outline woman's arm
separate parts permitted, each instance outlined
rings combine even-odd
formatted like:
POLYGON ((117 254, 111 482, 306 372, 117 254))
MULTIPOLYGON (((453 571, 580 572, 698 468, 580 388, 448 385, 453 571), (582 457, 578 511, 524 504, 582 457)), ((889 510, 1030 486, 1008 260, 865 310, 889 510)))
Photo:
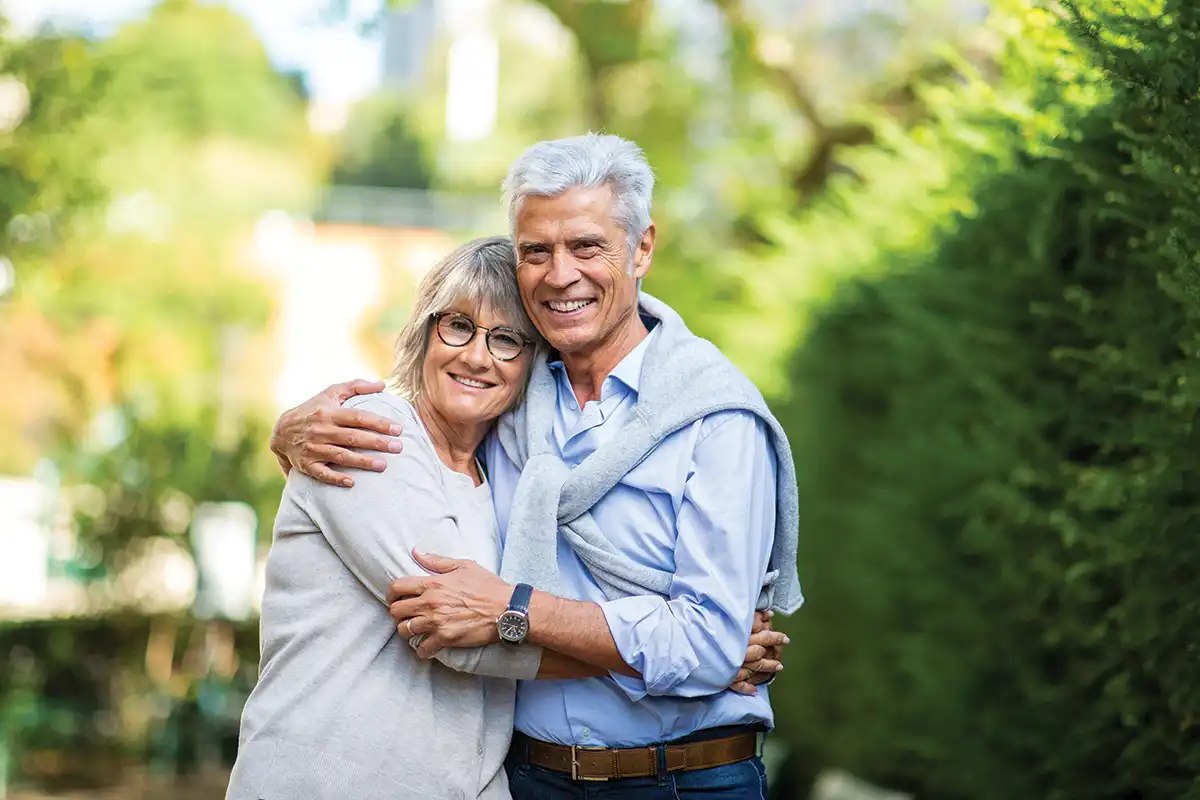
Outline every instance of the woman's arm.
MULTIPOLYGON (((289 476, 288 488, 344 564, 380 603, 386 605, 387 589, 395 579, 429 574, 411 558, 413 548, 428 549, 432 542, 442 548, 463 549, 454 510, 443 486, 440 461, 419 432, 419 426, 391 404, 390 398, 369 395, 350 399, 346 406, 390 417, 403 425, 403 454, 385 454, 387 472, 345 470, 354 474, 355 486, 349 489, 323 483, 294 470, 289 476)), ((534 647, 488 647, 449 648, 437 658, 455 670, 512 679, 531 679, 537 674, 542 649, 534 647)))

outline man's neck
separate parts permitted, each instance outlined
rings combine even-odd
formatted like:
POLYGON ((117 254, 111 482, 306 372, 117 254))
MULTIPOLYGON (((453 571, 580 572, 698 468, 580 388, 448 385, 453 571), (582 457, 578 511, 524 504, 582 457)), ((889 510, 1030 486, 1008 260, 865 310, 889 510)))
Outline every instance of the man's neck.
POLYGON ((649 332, 636 308, 631 317, 624 325, 619 326, 610 339, 589 351, 569 354, 562 352, 561 357, 580 409, 588 402, 599 399, 604 381, 616 366, 646 338, 649 332))

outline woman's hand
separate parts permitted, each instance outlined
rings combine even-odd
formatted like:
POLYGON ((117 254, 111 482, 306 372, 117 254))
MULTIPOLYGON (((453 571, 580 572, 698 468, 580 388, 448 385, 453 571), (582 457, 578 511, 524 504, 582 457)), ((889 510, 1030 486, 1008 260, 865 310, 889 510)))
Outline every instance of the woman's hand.
POLYGON ((331 386, 300 405, 283 413, 275 425, 270 445, 285 475, 293 468, 324 483, 349 487, 353 485, 352 477, 329 468, 331 464, 381 472, 385 469, 385 460, 356 452, 350 448, 396 453, 401 451, 400 440, 393 438, 401 433, 401 426, 393 420, 369 412, 340 407, 350 397, 384 391, 384 383, 356 380, 331 386))
POLYGON ((757 686, 767 682, 783 669, 782 658, 782 647, 791 641, 785 634, 772 630, 771 625, 772 611, 755 611, 755 617, 745 659, 729 688, 736 692, 752 696, 757 694, 757 686))

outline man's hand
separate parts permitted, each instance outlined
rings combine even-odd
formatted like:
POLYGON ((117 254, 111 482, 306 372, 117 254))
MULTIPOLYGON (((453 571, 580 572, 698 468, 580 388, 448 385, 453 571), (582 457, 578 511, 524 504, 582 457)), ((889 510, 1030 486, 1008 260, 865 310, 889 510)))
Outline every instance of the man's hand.
POLYGON ((766 682, 783 669, 782 658, 782 647, 791 641, 785 634, 772 630, 771 625, 772 611, 755 611, 755 617, 744 663, 739 670, 730 686, 733 691, 752 696, 757 694, 756 686, 766 682))
POLYGON ((356 380, 350 382, 332 385, 304 403, 282 414, 276 424, 271 439, 270 446, 285 474, 294 468, 324 483, 349 487, 353 485, 353 478, 330 469, 331 464, 381 472, 386 466, 384 460, 354 452, 351 448, 397 453, 401 451, 400 440, 392 438, 401 434, 401 426, 393 420, 372 413, 354 409, 344 409, 340 406, 350 397, 384 391, 384 383, 356 380))
POLYGON ((434 574, 427 576, 400 578, 393 582, 387 595, 391 616, 396 620, 398 633, 405 638, 420 635, 425 636, 416 651, 419 657, 430 658, 443 648, 481 646, 499 641, 496 619, 507 609, 514 587, 471 560, 454 559, 420 553, 414 550, 412 555, 419 565, 434 574))

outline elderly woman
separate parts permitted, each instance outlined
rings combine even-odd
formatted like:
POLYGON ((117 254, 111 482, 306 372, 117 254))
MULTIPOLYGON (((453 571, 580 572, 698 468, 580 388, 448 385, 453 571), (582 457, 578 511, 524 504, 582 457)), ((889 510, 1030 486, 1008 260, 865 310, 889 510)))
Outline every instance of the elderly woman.
POLYGON ((508 798, 503 764, 513 730, 515 679, 581 677, 604 671, 537 648, 503 645, 441 650, 434 661, 420 659, 399 635, 384 599, 390 583, 399 576, 425 574, 410 556, 414 548, 469 558, 494 571, 499 567, 499 541, 486 474, 475 453, 496 418, 520 399, 539 340, 518 296, 512 245, 505 237, 468 242, 432 269, 421 282, 411 320, 399 338, 391 393, 357 396, 349 404, 392 418, 402 427, 403 455, 389 456, 386 473, 360 472, 352 490, 325 485, 292 470, 276 518, 262 610, 260 678, 243 711, 239 752, 226 797, 231 800, 508 798))

